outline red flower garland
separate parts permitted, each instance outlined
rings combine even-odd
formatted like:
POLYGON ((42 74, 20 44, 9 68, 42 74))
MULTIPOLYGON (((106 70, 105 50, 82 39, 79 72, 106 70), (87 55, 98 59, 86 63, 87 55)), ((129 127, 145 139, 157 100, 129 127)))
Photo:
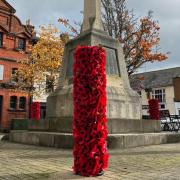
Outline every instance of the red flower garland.
POLYGON ((157 99, 150 99, 148 103, 149 103, 149 108, 150 118, 152 119, 159 120, 160 118, 159 102, 157 99))
POLYGON ((73 125, 74 147, 74 166, 73 168, 75 173, 84 176, 96 176, 102 171, 106 169, 108 165, 108 157, 106 140, 108 132, 107 133, 106 118, 106 78, 105 69, 106 57, 105 50, 99 47, 82 46, 77 48, 74 55, 75 60, 73 69, 74 75, 74 110, 73 125))

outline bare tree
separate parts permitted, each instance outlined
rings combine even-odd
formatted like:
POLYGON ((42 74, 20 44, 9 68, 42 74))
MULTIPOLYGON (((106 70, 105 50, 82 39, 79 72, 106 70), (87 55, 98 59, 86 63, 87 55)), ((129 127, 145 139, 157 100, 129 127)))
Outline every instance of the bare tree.
POLYGON ((160 26, 159 26, 158 22, 153 20, 153 12, 149 11, 146 17, 138 18, 134 15, 133 10, 130 11, 127 9, 125 0, 101 0, 103 8, 102 13, 104 27, 108 34, 113 37, 118 39, 122 44, 125 58, 127 66, 128 74, 131 75, 138 68, 143 64, 148 61, 152 62, 153 61, 161 61, 167 59, 167 54, 159 53, 159 44, 160 40, 159 35, 160 26))
MULTIPOLYGON (((147 62, 162 61, 167 59, 167 53, 161 53, 159 45, 160 41, 160 33, 159 35, 160 27, 157 21, 153 20, 153 12, 151 11, 148 12, 147 16, 138 18, 134 13, 133 10, 129 11, 126 6, 126 0, 101 0, 102 4, 102 15, 104 28, 108 33, 111 36, 117 39, 121 42, 123 49, 126 62, 127 66, 127 70, 129 75, 133 74, 141 65, 147 62)), ((72 36, 72 32, 76 37, 80 32, 70 24, 68 19, 59 18, 59 22, 69 29, 72 36)))

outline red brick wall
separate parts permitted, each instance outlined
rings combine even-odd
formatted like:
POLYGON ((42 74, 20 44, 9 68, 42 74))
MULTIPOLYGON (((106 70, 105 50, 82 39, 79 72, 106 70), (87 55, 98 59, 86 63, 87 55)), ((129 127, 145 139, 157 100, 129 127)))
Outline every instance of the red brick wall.
POLYGON ((0 96, 3 96, 3 107, 1 115, 2 113, 0 120, 1 118, 1 128, 6 129, 8 129, 10 126, 11 119, 16 118, 27 118, 29 113, 29 98, 27 93, 17 92, 16 92, 12 90, 4 89, 0 89, 0 96), (14 110, 10 111, 10 97, 12 96, 17 96, 17 103, 16 107, 18 107, 14 110), (19 106, 19 98, 22 97, 26 97, 26 107, 25 111, 20 111, 19 106))
POLYGON ((9 17, 5 15, 1 15, 0 18, 1 23, 5 25, 8 25, 9 18, 7 18, 9 17))
POLYGON ((16 48, 14 46, 14 44, 15 38, 11 36, 4 34, 3 40, 4 38, 3 47, 13 50, 12 49, 16 48))
POLYGON ((0 60, 0 65, 3 65, 4 67, 4 73, 3 80, 0 80, 0 83, 4 82, 3 83, 7 82, 11 80, 11 72, 12 68, 18 68, 18 64, 16 62, 6 61, 0 60))
POLYGON ((3 80, 0 80, 0 96, 3 96, 3 103, 1 115, 0 120, 0 128, 9 128, 10 124, 12 118, 24 118, 28 117, 29 111, 29 98, 28 93, 17 91, 15 91, 9 88, 2 86, 2 83, 7 83, 11 82, 11 76, 12 68, 18 68, 19 65, 17 61, 20 60, 25 59, 27 56, 27 52, 29 51, 28 47, 29 47, 31 41, 32 33, 28 27, 30 26, 23 25, 19 19, 15 14, 9 13, 14 11, 11 7, 7 5, 5 0, 1 0, 0 3, 0 30, 3 34, 3 47, 0 48, 0 65, 4 66, 3 80), (20 111, 18 107, 19 107, 17 102, 17 108, 18 109, 12 110, 9 109, 10 103, 10 98, 11 96, 15 96, 17 97, 17 101, 18 103, 20 97, 26 97, 26 108, 24 111, 20 111), (20 37, 26 39, 26 48, 24 53, 23 54, 17 50, 18 46, 18 41, 20 37))

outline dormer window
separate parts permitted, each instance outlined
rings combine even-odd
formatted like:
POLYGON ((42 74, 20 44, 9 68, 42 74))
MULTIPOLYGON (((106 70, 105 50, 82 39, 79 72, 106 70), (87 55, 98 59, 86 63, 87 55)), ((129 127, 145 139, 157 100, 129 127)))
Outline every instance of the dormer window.
POLYGON ((3 34, 4 33, 0 32, 0 47, 3 47, 3 34))
POLYGON ((23 38, 19 38, 18 45, 18 49, 21 50, 25 50, 26 42, 27 41, 23 38))

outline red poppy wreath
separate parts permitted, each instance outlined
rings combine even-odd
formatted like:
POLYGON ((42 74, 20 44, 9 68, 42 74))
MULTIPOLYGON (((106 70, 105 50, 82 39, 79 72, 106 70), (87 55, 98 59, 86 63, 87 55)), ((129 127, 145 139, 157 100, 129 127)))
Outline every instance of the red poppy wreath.
POLYGON ((73 154, 74 156, 74 164, 73 169, 75 173, 84 176, 96 176, 103 172, 107 168, 108 164, 108 158, 106 138, 108 133, 106 123, 106 76, 105 72, 106 54, 104 49, 100 47, 78 46, 74 54, 73 78, 74 86, 73 90, 74 106, 73 126, 74 146, 73 154))

